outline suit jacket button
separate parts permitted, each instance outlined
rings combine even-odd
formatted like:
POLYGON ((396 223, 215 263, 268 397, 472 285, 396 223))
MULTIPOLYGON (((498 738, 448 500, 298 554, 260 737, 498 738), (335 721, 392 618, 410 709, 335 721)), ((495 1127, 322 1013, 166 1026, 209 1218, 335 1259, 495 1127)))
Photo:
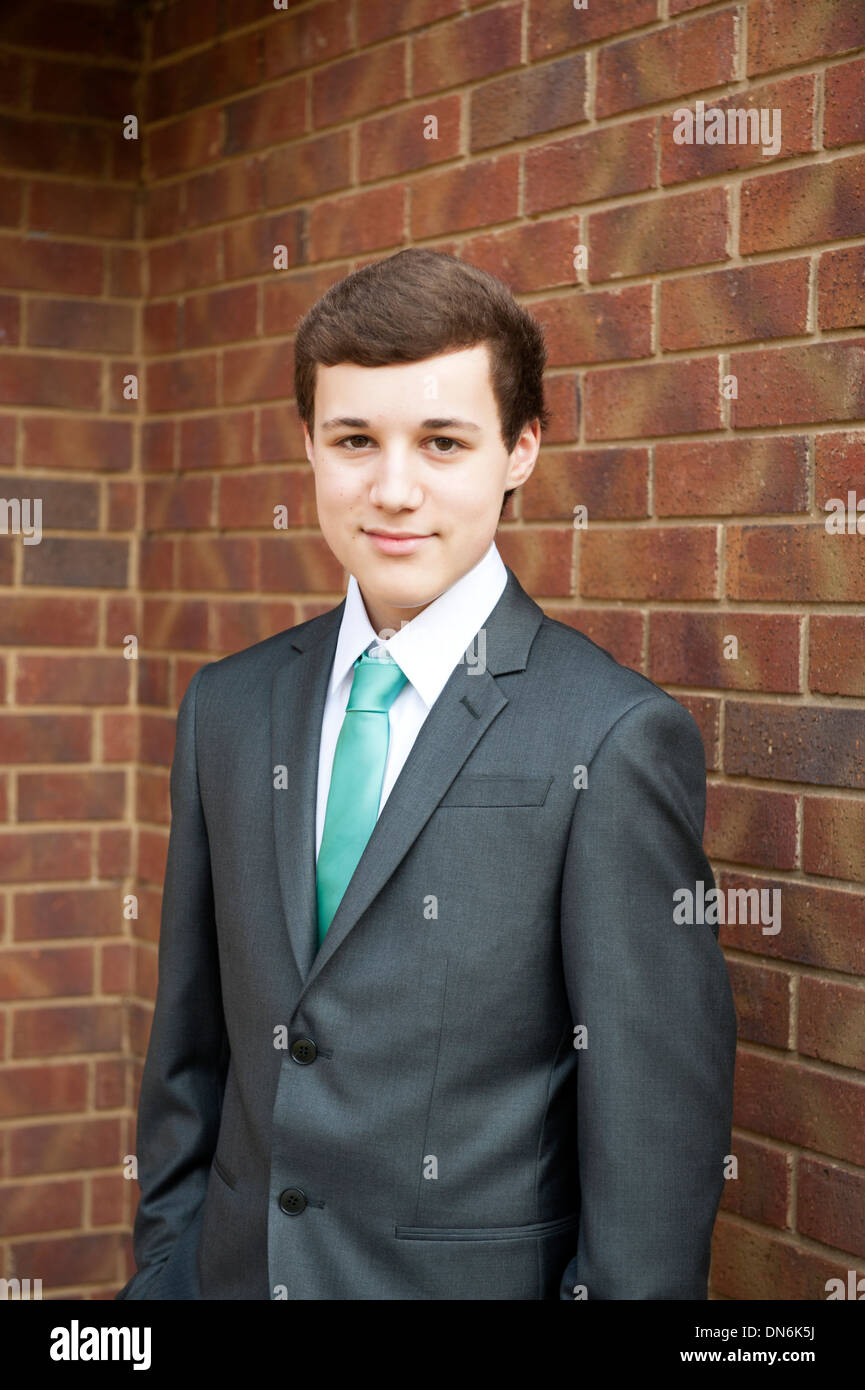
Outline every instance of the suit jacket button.
POLYGON ((307 1065, 314 1061, 317 1055, 317 1047, 314 1041, 306 1037, 300 1037, 293 1040, 290 1050, 290 1055, 299 1065, 307 1065))
POLYGON ((279 1207, 285 1214, 294 1215, 300 1214, 305 1208, 308 1200, 300 1189, 294 1188, 287 1188, 279 1195, 279 1207))

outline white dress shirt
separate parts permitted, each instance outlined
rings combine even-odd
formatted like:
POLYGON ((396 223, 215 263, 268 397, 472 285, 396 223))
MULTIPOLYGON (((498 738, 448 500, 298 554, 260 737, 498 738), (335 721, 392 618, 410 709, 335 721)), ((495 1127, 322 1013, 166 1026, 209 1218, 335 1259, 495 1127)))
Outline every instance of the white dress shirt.
POLYGON ((371 647, 383 647, 396 661, 408 679, 389 710, 389 741, 379 814, 407 758, 425 718, 460 660, 483 660, 484 647, 472 648, 473 640, 498 601, 507 583, 507 571, 494 541, 480 561, 417 615, 386 640, 380 640, 371 624, 355 577, 350 574, 345 602, 323 714, 319 754, 316 831, 316 860, 323 834, 334 754, 353 680, 355 660, 371 647))

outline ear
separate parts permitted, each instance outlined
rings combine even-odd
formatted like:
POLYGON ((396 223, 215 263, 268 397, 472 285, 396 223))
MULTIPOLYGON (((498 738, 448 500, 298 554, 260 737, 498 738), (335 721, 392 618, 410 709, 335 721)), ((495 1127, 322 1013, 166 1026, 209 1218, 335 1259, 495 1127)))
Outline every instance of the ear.
POLYGON ((314 468, 314 453, 312 440, 305 422, 302 422, 302 426, 304 438, 305 451, 309 462, 314 468))
POLYGON ((519 486, 525 482, 533 471, 539 452, 541 437, 540 421, 536 419, 524 427, 518 440, 509 457, 509 464, 505 482, 505 490, 519 486))

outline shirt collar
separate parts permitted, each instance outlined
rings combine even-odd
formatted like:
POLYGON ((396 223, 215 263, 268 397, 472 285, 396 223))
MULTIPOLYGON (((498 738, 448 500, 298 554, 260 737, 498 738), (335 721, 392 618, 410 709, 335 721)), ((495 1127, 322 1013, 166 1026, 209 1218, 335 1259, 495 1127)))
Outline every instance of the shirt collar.
POLYGON ((356 578, 350 574, 328 692, 333 692, 352 670, 354 662, 371 644, 380 645, 392 656, 429 709, 496 604, 507 583, 507 571, 494 541, 478 563, 441 594, 418 615, 386 640, 380 641, 370 622, 356 578))

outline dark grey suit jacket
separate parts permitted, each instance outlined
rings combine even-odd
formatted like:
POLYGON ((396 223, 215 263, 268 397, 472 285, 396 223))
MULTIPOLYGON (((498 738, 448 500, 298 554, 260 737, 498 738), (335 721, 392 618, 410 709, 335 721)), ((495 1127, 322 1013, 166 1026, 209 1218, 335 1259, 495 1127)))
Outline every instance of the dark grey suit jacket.
POLYGON ((673 924, 674 891, 714 879, 702 849, 706 765, 697 726, 681 704, 576 631, 546 617, 509 569, 507 586, 485 625, 486 670, 460 661, 421 728, 320 949, 316 950, 315 811, 320 726, 343 606, 197 671, 181 704, 171 778, 172 820, 159 951, 159 990, 141 1090, 137 1152, 141 1194, 133 1239, 138 1269, 119 1299, 571 1300, 582 1287, 589 1299, 703 1299, 731 1126, 736 1014, 716 926, 673 924))

